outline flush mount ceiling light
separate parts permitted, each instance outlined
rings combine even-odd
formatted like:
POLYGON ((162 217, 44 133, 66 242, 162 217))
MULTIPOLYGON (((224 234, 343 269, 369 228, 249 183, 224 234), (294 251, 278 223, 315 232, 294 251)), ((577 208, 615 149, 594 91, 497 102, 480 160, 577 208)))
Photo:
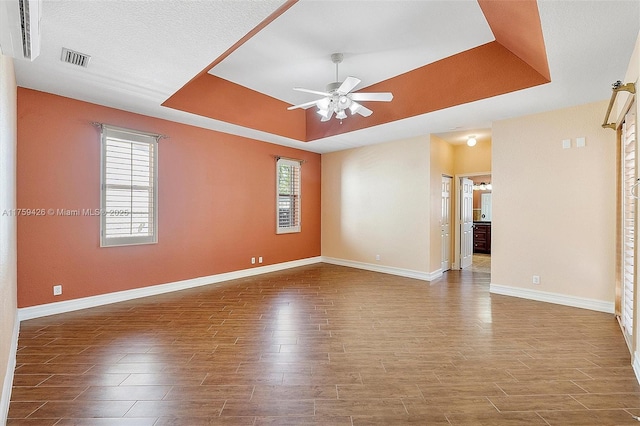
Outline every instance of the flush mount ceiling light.
POLYGON ((330 120, 334 113, 336 118, 340 120, 347 118, 346 110, 348 109, 353 116, 356 113, 368 118, 373 112, 358 102, 379 101, 388 102, 393 99, 392 93, 388 92, 350 93, 362 80, 349 76, 342 82, 338 81, 338 64, 342 62, 343 54, 339 53, 335 53, 331 55, 332 62, 336 65, 336 81, 327 85, 325 92, 318 91, 301 88, 294 88, 294 90, 324 96, 320 99, 289 107, 287 109, 305 108, 314 105, 318 108, 317 113, 321 115, 321 121, 325 122, 330 120))
POLYGON ((475 135, 471 135, 473 136, 469 136, 467 140, 467 145, 471 147, 475 146, 477 142, 475 135))

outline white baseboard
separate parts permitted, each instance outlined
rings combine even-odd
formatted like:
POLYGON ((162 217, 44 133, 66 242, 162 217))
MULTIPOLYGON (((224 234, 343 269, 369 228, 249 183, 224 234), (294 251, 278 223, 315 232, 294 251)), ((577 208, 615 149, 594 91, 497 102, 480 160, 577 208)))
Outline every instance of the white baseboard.
POLYGON ((428 281, 431 281, 436 279, 442 277, 444 273, 442 269, 443 268, 440 268, 436 270, 431 272, 432 273, 428 273, 428 281))
POLYGON ((406 269, 367 263, 349 260, 335 258, 323 256, 321 261, 323 262, 336 265, 349 267, 383 273, 427 281, 430 281, 442 275, 442 271, 438 270, 430 273, 406 269))
POLYGON ((561 294, 522 288, 512 287, 490 283, 490 293, 495 294, 510 296, 539 301, 557 304, 613 314, 615 310, 614 302, 610 302, 561 294))
POLYGON ((18 309, 18 317, 20 321, 104 305, 191 288, 272 272, 313 264, 321 262, 321 256, 314 257, 230 272, 202 277, 122 291, 76 299, 28 307, 18 309))
POLYGON ((16 357, 20 323, 19 321, 17 313, 14 319, 14 325, 11 343, 4 379, 0 404, 0 424, 6 424, 7 420, 13 382, 16 365, 16 357))

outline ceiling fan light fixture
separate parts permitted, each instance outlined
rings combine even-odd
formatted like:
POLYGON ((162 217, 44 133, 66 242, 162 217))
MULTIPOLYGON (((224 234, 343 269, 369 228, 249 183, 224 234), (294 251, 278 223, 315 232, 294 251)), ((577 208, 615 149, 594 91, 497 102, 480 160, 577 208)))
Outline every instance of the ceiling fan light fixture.
POLYGON ((319 100, 318 100, 316 104, 318 108, 324 110, 328 110, 331 102, 330 99, 331 98, 323 98, 319 100))
POLYGON ((349 109, 351 115, 359 114, 364 117, 370 116, 374 111, 358 103, 361 101, 365 102, 374 101, 389 102, 394 98, 391 92, 381 92, 377 93, 371 92, 352 92, 362 80, 352 76, 348 76, 343 82, 339 81, 338 64, 343 60, 343 55, 337 52, 331 56, 332 61, 336 66, 336 81, 327 85, 324 92, 296 87, 294 87, 294 90, 323 96, 323 98, 313 101, 290 106, 286 109, 290 110, 300 108, 306 108, 315 104, 318 109, 317 113, 321 115, 323 122, 331 119, 335 112, 336 118, 340 120, 347 118, 346 110, 349 109))
POLYGON ((328 109, 320 109, 316 112, 320 115, 325 118, 328 118, 330 114, 328 109))

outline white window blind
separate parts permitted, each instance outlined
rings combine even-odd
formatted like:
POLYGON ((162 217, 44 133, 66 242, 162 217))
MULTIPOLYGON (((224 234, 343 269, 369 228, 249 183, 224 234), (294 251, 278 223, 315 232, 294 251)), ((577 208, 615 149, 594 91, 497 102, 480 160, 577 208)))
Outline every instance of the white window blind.
POLYGON ((157 237, 157 136, 103 125, 102 130, 102 175, 101 198, 101 247, 121 245, 156 243, 157 237))
POLYGON ((300 232, 301 228, 301 161, 279 158, 276 163, 277 175, 277 198, 276 202, 277 208, 277 234, 287 233, 300 232))
POLYGON ((627 337, 632 336, 633 328, 634 302, 635 258, 636 199, 633 193, 637 194, 637 188, 632 191, 637 179, 636 162, 636 124, 635 115, 631 112, 626 115, 622 128, 622 165, 623 183, 622 188, 623 192, 622 225, 623 238, 622 251, 622 277, 623 285, 621 309, 621 321, 622 327, 627 337))

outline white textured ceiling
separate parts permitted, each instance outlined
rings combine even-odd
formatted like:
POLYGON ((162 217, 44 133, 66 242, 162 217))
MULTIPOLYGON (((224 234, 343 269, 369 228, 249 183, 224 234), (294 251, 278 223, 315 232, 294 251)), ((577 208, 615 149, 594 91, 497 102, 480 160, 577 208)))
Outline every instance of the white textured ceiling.
MULTIPOLYGON (((42 52, 34 62, 15 60, 17 85, 135 112, 317 152, 325 152, 432 133, 459 137, 490 128, 492 121, 608 99, 612 82, 623 78, 640 26, 640 2, 634 0, 580 1, 542 0, 538 2, 551 75, 551 83, 370 128, 305 143, 162 107, 165 100, 279 7, 284 1, 98 0, 89 1, 43 0, 42 52), (93 56, 87 69, 62 63, 59 56, 63 46, 93 56)), ((249 86, 261 87, 272 96, 295 102, 292 86, 322 89, 334 76, 334 69, 328 58, 331 53, 342 50, 346 55, 340 74, 363 78, 363 86, 416 67, 414 51, 427 49, 437 59, 453 49, 469 48, 488 41, 486 22, 480 23, 476 1, 301 1, 277 19, 213 70, 249 86)))
POLYGON ((292 104, 313 100, 316 96, 294 91, 293 86, 323 91, 328 83, 342 81, 349 75, 363 80, 356 90, 489 42, 495 39, 477 2, 473 1, 396 1, 349 1, 336 2, 304 1, 297 4, 209 71, 212 74, 292 104), (339 79, 335 78, 335 67, 330 58, 331 53, 343 53, 345 59, 339 66, 339 79))

